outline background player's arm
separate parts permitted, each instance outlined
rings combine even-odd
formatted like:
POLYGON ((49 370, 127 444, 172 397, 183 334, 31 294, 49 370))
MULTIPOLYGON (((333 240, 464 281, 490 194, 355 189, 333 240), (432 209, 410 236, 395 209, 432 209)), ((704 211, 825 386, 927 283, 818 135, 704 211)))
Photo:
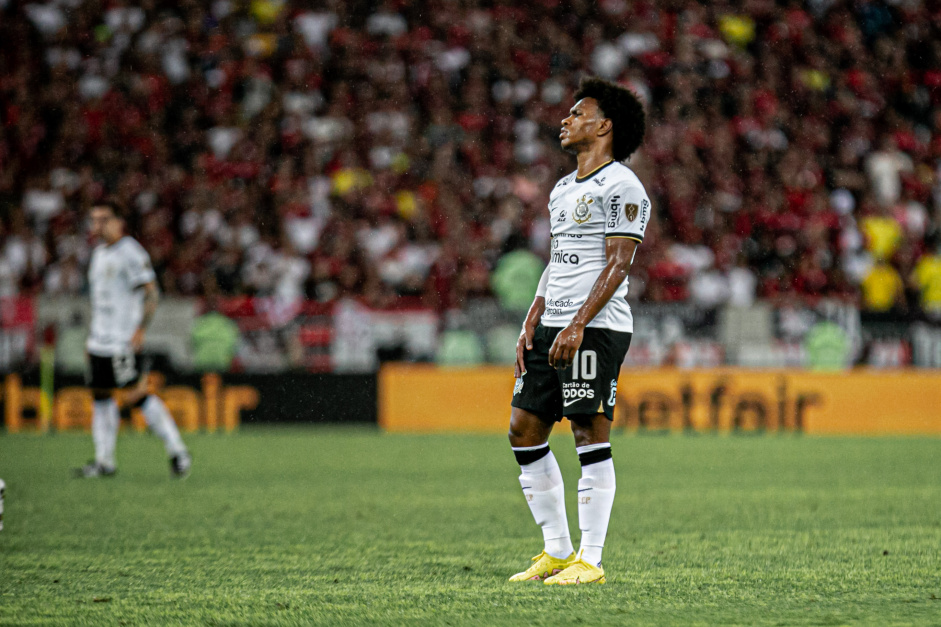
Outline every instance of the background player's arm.
POLYGON ((567 327, 558 334, 549 352, 549 362, 551 366, 561 369, 569 366, 581 344, 586 325, 600 312, 624 281, 628 275, 634 253, 639 241, 625 237, 611 237, 606 239, 606 265, 595 282, 586 300, 567 327))
POLYGON ((132 338, 131 343, 134 352, 139 352, 142 347, 146 331, 150 324, 156 311, 159 300, 159 292, 155 281, 151 281, 141 286, 144 291, 143 315, 141 321, 132 338))
POLYGON ((519 378, 525 372, 524 351, 532 349, 534 330, 545 310, 545 295, 548 282, 549 270, 548 265, 543 273, 538 286, 535 298, 524 321, 516 349, 515 377, 519 378))

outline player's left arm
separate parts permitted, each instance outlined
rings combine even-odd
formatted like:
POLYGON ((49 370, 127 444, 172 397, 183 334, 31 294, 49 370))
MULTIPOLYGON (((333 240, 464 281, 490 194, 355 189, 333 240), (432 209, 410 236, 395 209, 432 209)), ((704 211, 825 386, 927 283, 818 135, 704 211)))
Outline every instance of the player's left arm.
POLYGON ((155 281, 151 281, 138 288, 144 290, 143 311, 141 321, 132 338, 131 343, 134 353, 139 352, 142 348, 147 329, 152 321, 157 309, 159 301, 159 291, 155 281))
POLYGON ((627 278, 638 241, 627 237, 608 237, 606 241, 606 265, 596 280, 586 300, 569 324, 557 335, 549 352, 549 363, 553 368, 564 369, 570 365, 583 340, 584 330, 587 325, 604 307, 627 278))
POLYGON ((149 257, 145 249, 135 242, 128 252, 128 281, 136 288, 144 291, 143 306, 143 312, 141 320, 131 339, 132 350, 136 353, 140 351, 143 345, 146 332, 156 312, 159 300, 159 291, 156 280, 156 276, 149 257))

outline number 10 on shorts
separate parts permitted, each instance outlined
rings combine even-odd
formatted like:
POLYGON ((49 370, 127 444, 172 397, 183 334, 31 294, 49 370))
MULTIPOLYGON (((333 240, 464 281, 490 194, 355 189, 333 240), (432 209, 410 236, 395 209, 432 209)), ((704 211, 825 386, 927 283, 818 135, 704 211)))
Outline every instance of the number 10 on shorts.
POLYGON ((592 380, 596 378, 597 362, 596 350, 578 350, 575 354, 572 364, 572 379, 592 380))

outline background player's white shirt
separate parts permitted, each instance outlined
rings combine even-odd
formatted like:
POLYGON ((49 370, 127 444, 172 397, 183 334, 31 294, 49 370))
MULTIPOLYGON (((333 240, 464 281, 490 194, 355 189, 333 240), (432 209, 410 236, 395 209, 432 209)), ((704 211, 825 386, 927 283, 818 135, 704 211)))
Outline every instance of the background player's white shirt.
MULTIPOLYGON (((541 320, 543 325, 549 327, 566 327, 584 303, 606 263, 606 238, 623 237, 642 242, 651 211, 650 202, 644 187, 632 170, 621 163, 612 161, 580 180, 574 172, 561 179, 551 192, 549 206, 552 236, 545 310, 541 320)), ((633 333, 633 317, 627 301, 628 281, 626 277, 613 296, 588 326, 633 333)))
POLYGON ((140 244, 131 237, 126 236, 111 245, 99 245, 93 250, 89 270, 92 312, 90 333, 87 343, 88 353, 100 356, 112 356, 131 352, 130 341, 143 316, 143 291, 139 288, 156 279, 148 254, 140 244))

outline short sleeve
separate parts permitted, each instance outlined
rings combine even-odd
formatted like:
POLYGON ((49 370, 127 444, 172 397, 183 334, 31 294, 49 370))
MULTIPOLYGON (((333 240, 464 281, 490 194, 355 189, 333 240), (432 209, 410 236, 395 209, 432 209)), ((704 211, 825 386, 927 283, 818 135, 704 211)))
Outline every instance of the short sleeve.
POLYGON ((127 263, 128 281, 133 288, 137 288, 156 280, 156 276, 151 263, 149 256, 142 246, 136 243, 132 246, 128 246, 127 263))
POLYGON ((650 202, 643 188, 634 185, 620 184, 612 187, 605 200, 605 238, 620 237, 633 239, 639 242, 643 242, 645 231, 650 218, 651 207, 650 202))

